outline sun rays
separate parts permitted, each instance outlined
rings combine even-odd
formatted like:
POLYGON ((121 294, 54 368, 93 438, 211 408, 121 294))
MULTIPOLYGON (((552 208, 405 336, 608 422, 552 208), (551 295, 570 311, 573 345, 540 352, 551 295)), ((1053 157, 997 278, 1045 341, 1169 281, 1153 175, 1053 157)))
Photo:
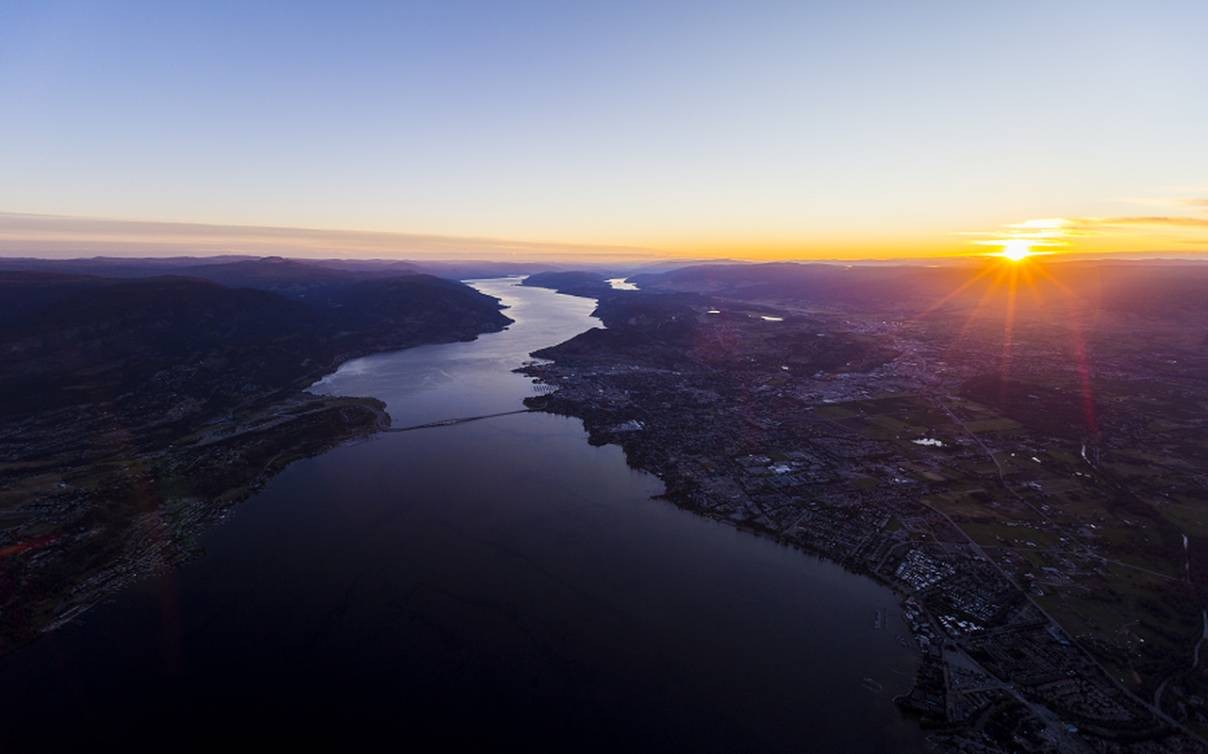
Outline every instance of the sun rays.
POLYGON ((915 317, 916 322, 932 315, 955 317, 944 359, 966 358, 979 350, 978 341, 989 347, 985 367, 996 373, 1005 392, 1014 368, 1025 368, 1030 339, 1054 337, 1053 331, 1060 331, 1058 346, 1067 353, 1079 396, 1087 433, 1093 436, 1097 431, 1091 360, 1084 330, 1085 302, 1072 283, 1061 279, 1069 272, 1049 268, 1045 255, 1052 252, 1036 251, 1030 239, 998 239, 998 252, 985 255, 985 262, 966 279, 915 317))

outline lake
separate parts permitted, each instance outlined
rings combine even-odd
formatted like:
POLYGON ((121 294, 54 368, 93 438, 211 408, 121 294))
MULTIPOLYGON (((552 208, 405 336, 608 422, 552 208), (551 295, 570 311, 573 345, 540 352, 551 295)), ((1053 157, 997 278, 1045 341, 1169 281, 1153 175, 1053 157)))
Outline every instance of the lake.
MULTIPOLYGON (((618 446, 592 447, 579 420, 527 412, 450 426, 374 436, 291 465, 205 536, 202 557, 136 586, 0 662, 1 742, 49 747, 120 742, 128 750, 224 745, 317 743, 427 749, 465 744, 547 750, 904 752, 921 748, 919 727, 898 713, 891 697, 909 689, 918 658, 896 638, 907 634, 893 593, 866 577, 654 499, 663 489, 656 478, 629 468, 618 446)), ((314 387, 315 391, 380 397, 397 427, 514 410, 536 389, 531 379, 512 372, 533 352, 596 325, 593 302, 502 279, 473 283, 504 302, 515 325, 471 342, 427 346, 350 361, 314 387)))

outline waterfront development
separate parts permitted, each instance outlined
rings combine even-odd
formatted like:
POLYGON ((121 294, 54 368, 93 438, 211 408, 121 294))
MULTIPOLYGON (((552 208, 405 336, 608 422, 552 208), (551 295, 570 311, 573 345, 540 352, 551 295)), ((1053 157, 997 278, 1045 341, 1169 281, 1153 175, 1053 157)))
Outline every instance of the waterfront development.
POLYGON ((592 445, 580 419, 524 411, 524 400, 549 390, 515 371, 535 352, 597 326, 594 301, 503 280, 474 282, 476 289, 502 299, 513 325, 470 342, 429 345, 352 360, 313 387, 314 393, 373 397, 383 402, 397 432, 384 432, 291 465, 200 540, 194 561, 141 582, 0 662, 0 698, 8 721, 0 736, 10 747, 123 742, 126 749, 158 748, 187 730, 192 742, 227 741, 233 729, 256 741, 355 740, 392 733, 402 742, 524 743, 539 748, 735 751, 913 751, 923 747, 922 731, 893 701, 913 687, 920 656, 895 594, 865 576, 655 498, 665 490, 658 478, 631 468, 618 445, 592 445))
POLYGON ((0 180, 0 753, 264 749, 780 754, 1208 754, 1208 226, 1206 2, 530 2, 172 3, 43 0, 0 4, 0 132, 7 143, 0 180))
POLYGON ((1204 474, 1202 397, 1206 389, 1202 298, 1166 296, 1178 286, 1206 285, 1203 269, 1188 264, 1145 267, 1003 260, 972 269, 843 267, 830 265, 703 266, 638 277, 639 291, 616 291, 568 271, 526 280, 599 296, 598 314, 608 325, 536 354, 547 360, 524 370, 558 389, 525 401, 532 408, 583 418, 594 443, 620 443, 634 466, 659 475, 668 499, 701 515, 750 529, 870 575, 899 592, 924 662, 902 707, 919 716, 937 747, 949 751, 1183 752, 1204 750, 1205 707, 1198 649, 1203 633, 1204 474), (1004 282, 1024 275, 1045 281, 1017 298, 1004 282), (1049 308, 1061 305, 1068 316, 1054 321, 1049 308))

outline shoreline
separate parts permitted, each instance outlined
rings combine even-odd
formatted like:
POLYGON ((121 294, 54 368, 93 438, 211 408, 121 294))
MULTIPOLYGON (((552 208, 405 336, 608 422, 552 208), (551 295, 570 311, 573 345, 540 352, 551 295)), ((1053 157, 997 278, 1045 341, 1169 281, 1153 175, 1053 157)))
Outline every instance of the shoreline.
POLYGON ((504 319, 470 335, 402 341, 354 350, 291 380, 286 386, 200 424, 182 428, 157 447, 116 446, 78 460, 46 454, 23 464, 10 464, 3 492, 17 497, 18 522, 8 529, 17 543, 0 548, 0 578, 10 585, 0 610, 0 659, 72 622, 122 589, 200 556, 199 539, 293 462, 316 456, 341 445, 389 430, 392 421, 383 402, 371 397, 324 395, 309 392, 310 388, 348 362, 359 358, 433 344, 476 341, 481 334, 501 331, 513 322, 500 312, 504 319), (19 500, 36 501, 34 513, 24 513, 19 500))
MULTIPOLYGON (((808 467, 835 430, 825 417, 810 417, 815 433, 797 434, 784 422, 787 416, 741 387, 747 367, 744 354, 762 356, 760 324, 740 324, 737 329, 754 339, 750 346, 728 352, 740 371, 734 381, 704 352, 691 351, 707 334, 655 337, 648 328, 685 320, 671 299, 654 302, 612 294, 595 301, 622 329, 610 335, 602 332, 534 354, 548 361, 517 370, 557 389, 525 400, 529 408, 582 420, 592 444, 619 445, 631 466, 660 478, 667 489, 660 497, 685 510, 760 535, 873 580, 893 592, 922 659, 912 690, 895 700, 902 713, 956 746, 980 735, 979 719, 988 713, 1037 722, 1044 737, 1078 751, 1088 740, 1195 740, 1195 734, 1123 689, 1083 647, 1066 638, 1062 628, 976 554, 956 555, 957 570, 946 564, 945 542, 964 549, 967 537, 962 529, 912 499, 907 490, 876 484, 862 474, 833 470, 844 467, 840 460, 822 461, 815 471, 787 471, 808 467), (965 594, 998 604, 979 626, 954 623, 965 594), (773 472, 764 453, 780 458, 783 452, 798 459, 773 472), (983 679, 953 686, 947 679, 950 671, 983 679), (809 490, 790 494, 772 482, 790 482, 794 488, 806 481, 809 490), (1059 678, 1070 678, 1082 697, 1062 692, 1059 678), (734 426, 733 433, 706 427, 734 426), (903 538, 903 524, 915 534, 903 538)), ((877 459, 864 472, 889 467, 877 459)), ((850 445, 863 441, 849 433, 842 441, 850 445)))

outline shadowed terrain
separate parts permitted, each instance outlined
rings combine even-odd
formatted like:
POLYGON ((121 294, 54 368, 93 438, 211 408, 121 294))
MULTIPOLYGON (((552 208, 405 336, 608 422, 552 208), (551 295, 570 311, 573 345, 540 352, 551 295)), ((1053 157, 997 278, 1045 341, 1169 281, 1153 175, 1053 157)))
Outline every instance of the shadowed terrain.
MULTIPOLYGON (((629 277, 641 290, 599 292, 598 316, 608 325, 533 354, 547 360, 524 370, 559 389, 527 400, 531 408, 582 417, 595 443, 621 444, 631 464, 660 475, 670 500, 705 516, 759 531, 877 578, 899 593, 924 659, 913 692, 900 702, 956 750, 1199 751, 1208 728, 1208 678, 1199 657, 1208 617, 1208 464, 1204 396, 1208 394, 1208 266, 1190 262, 1083 262, 1033 258, 1019 264, 1001 259, 945 266, 796 264, 706 265, 629 277)), ((573 291, 564 278, 532 276, 530 282, 573 291)))
POLYGON ((270 258, 171 269, 192 274, 163 276, 164 265, 128 266, 124 278, 39 271, 0 271, 0 597, 0 650, 8 649, 45 627, 66 620, 129 580, 187 555, 203 525, 293 460, 389 425, 382 403, 371 398, 314 397, 303 389, 349 358, 426 343, 466 340, 507 325, 497 301, 460 283, 427 275, 365 276, 270 258))

